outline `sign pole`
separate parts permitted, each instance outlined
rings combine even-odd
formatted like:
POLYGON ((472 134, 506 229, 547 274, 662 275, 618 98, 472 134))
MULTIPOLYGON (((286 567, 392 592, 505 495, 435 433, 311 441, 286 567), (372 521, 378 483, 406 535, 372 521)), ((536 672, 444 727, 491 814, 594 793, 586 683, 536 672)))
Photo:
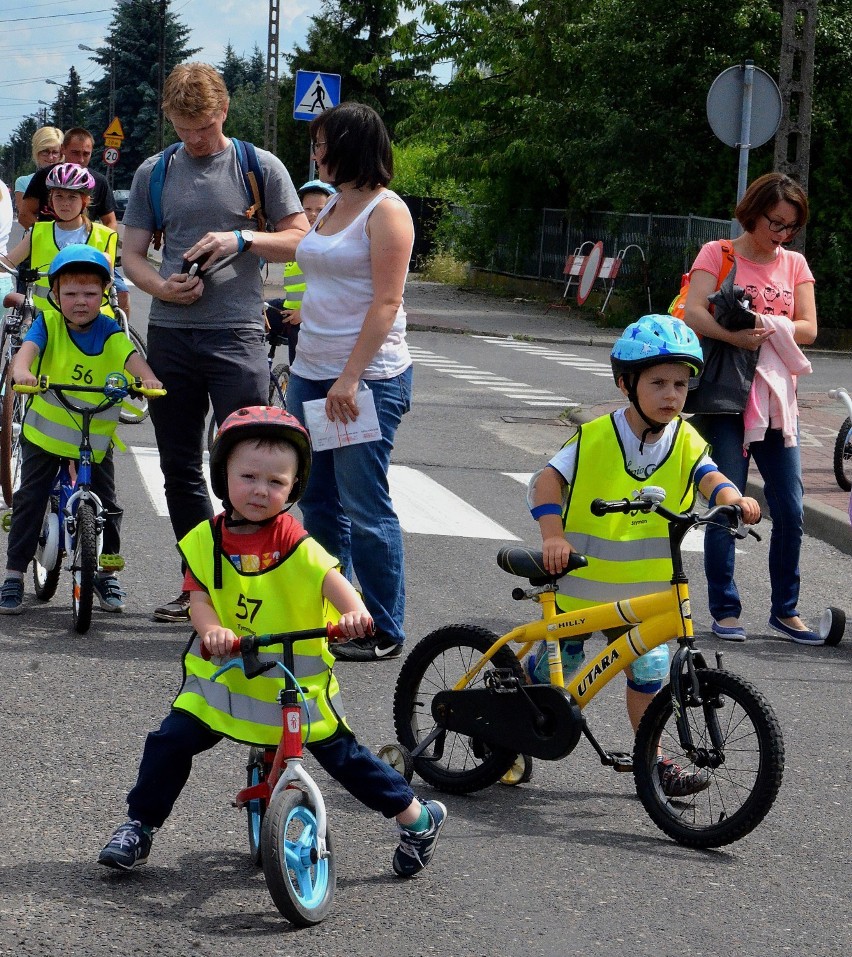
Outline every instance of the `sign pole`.
MULTIPOLYGON (((746 191, 748 183, 748 169, 750 145, 752 108, 754 81, 754 63, 750 60, 745 61, 742 82, 742 104, 738 168, 737 203, 738 205, 746 191)), ((742 233, 742 227, 734 217, 731 224, 731 238, 734 239, 742 233)))

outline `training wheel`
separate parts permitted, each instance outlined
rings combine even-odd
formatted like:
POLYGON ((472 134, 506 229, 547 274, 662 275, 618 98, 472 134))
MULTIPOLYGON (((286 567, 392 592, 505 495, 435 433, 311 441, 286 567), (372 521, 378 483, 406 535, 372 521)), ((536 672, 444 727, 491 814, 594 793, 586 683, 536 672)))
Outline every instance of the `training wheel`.
POLYGON ((500 778, 500 783, 509 786, 515 786, 527 782, 531 779, 533 770, 533 760, 530 756, 519 754, 508 771, 500 778))
POLYGON ((379 759, 388 764, 404 777, 409 784, 413 778, 414 767, 413 760, 410 753, 407 748, 399 744, 390 744, 382 747, 378 752, 379 759))
POLYGON ((846 621, 846 617, 845 612, 835 607, 829 606, 824 612, 819 624, 818 633, 824 640, 825 645, 831 646, 835 646, 839 644, 844 634, 846 621))

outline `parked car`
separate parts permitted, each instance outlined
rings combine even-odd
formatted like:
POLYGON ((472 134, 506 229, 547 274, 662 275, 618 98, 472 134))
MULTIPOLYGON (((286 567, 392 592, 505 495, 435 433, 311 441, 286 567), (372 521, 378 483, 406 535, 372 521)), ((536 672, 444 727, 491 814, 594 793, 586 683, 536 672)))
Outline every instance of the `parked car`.
POLYGON ((113 191, 116 209, 116 216, 119 221, 123 220, 123 216, 127 206, 130 191, 126 189, 119 189, 113 191))

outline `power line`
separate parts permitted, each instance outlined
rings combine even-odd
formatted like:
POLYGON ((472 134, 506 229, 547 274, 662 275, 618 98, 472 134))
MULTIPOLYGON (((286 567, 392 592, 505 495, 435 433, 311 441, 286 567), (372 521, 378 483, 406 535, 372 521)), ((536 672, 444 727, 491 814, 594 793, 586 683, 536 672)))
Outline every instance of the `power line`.
POLYGON ((75 17, 106 13, 113 13, 109 7, 104 9, 88 11, 80 11, 73 13, 68 13, 38 16, 34 17, 17 17, 7 20, 0 20, 0 24, 5 23, 17 23, 75 17))

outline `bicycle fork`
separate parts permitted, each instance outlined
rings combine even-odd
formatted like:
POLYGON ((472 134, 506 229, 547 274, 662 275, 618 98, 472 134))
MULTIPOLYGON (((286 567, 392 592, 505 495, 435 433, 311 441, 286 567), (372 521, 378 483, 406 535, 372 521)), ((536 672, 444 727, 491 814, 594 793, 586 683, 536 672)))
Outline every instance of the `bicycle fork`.
MULTIPOLYGON (((718 709, 722 706, 718 696, 711 699, 703 697, 696 669, 708 667, 701 652, 683 643, 673 657, 670 673, 670 686, 674 713, 681 747, 690 757, 697 767, 717 768, 725 763, 724 740, 718 720, 718 709), (687 717, 688 708, 701 706, 711 747, 697 747, 693 739, 692 729, 687 717)), ((722 670, 723 652, 716 652, 716 669, 722 670)))

